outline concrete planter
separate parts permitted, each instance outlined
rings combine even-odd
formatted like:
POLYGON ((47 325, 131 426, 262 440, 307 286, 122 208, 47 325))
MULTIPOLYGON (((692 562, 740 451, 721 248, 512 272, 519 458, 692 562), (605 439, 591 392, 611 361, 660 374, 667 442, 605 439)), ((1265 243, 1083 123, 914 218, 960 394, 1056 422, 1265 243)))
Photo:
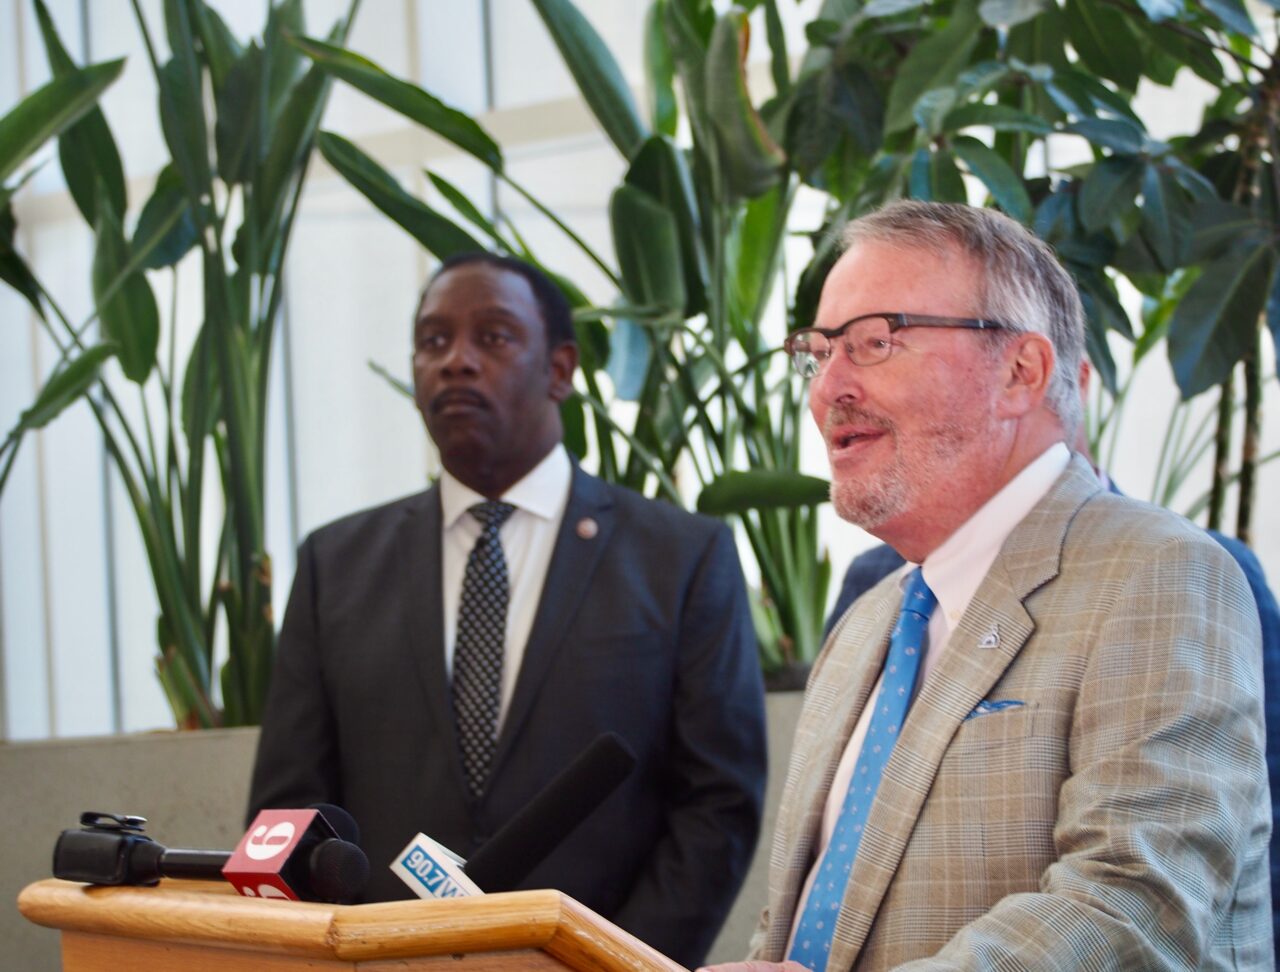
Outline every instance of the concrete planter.
POLYGON ((241 837, 257 728, 179 732, 163 732, 82 739, 0 744, 0 862, 0 938, 3 968, 39 972, 55 972, 61 967, 57 932, 28 923, 16 909, 16 896, 27 883, 50 876, 53 846, 60 830, 77 826, 82 810, 136 813, 148 818, 148 833, 166 846, 230 850, 241 837))
MULTIPOLYGON (((0 835, 0 942, 1 966, 31 972, 57 972, 60 966, 57 932, 28 923, 16 910, 16 895, 27 883, 50 876, 53 845, 60 830, 76 826, 83 810, 136 813, 148 818, 148 833, 166 846, 230 850, 241 837, 257 729, 239 729, 156 733, 45 742, 0 744, 0 835)), ((802 696, 799 692, 770 692, 766 697, 769 738, 770 777, 762 836, 745 885, 711 954, 712 961, 741 959, 765 901, 768 856, 781 788, 802 696)))

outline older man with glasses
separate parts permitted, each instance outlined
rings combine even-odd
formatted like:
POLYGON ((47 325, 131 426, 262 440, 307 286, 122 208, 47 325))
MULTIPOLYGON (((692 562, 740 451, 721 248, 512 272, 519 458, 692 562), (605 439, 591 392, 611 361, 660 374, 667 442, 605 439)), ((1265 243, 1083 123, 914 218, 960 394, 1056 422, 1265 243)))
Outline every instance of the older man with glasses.
POLYGON ((769 896, 748 965, 832 970, 927 969, 1260 969, 1273 967, 1267 862, 1270 816, 1265 768, 1258 614, 1239 568, 1219 545, 1178 515, 1106 491, 1086 461, 1068 450, 1082 416, 1076 381, 1083 355, 1084 319, 1074 284, 1045 245, 1023 227, 993 212, 958 205, 903 202, 854 221, 845 232, 846 250, 824 285, 815 327, 791 335, 786 347, 797 369, 811 380, 811 410, 827 444, 836 511, 896 549, 909 563, 870 591, 838 622, 811 675, 775 834, 769 896))

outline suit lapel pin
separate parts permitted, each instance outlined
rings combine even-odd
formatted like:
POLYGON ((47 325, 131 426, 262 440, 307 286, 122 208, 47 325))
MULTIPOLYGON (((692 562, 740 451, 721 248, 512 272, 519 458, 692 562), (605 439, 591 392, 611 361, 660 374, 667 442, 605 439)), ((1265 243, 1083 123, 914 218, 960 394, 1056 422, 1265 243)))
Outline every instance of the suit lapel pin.
POLYGON ((993 626, 982 638, 979 642, 978 647, 984 649, 996 648, 1000 642, 998 627, 993 626))
POLYGON ((593 518, 585 517, 576 522, 576 533, 581 539, 588 540, 592 539, 597 535, 599 528, 597 523, 593 518))

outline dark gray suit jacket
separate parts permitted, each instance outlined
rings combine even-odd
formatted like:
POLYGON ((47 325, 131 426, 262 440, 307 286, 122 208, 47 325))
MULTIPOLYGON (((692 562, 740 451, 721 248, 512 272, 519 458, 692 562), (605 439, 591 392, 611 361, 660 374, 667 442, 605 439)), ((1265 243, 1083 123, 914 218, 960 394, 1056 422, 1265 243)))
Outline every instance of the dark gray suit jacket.
POLYGON ((408 889, 386 868, 395 855, 418 830, 467 857, 602 732, 619 732, 639 758, 633 774, 522 885, 560 889, 690 968, 702 960, 745 875, 758 833, 765 771, 763 700, 756 648, 739 561, 730 531, 724 525, 602 482, 575 468, 571 493, 484 796, 473 803, 464 786, 444 661, 441 594, 441 510, 437 488, 339 521, 315 532, 303 545, 281 635, 252 786, 250 811, 332 801, 354 814, 373 868, 366 901, 408 897, 408 889), (586 518, 596 522, 596 534, 585 538, 576 527, 586 518))

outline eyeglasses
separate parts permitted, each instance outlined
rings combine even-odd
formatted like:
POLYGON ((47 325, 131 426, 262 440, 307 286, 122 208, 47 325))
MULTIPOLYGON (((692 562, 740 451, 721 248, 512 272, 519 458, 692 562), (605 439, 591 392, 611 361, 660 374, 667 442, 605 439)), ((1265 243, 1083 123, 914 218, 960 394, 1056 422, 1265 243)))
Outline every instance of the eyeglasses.
POLYGON ((993 321, 981 319, 909 314, 896 312, 883 312, 859 316, 834 329, 810 328, 797 331, 785 338, 784 349, 796 370, 806 379, 815 377, 830 359, 833 348, 841 339, 846 352, 853 363, 865 367, 882 363, 890 357, 895 346, 889 336, 907 327, 930 327, 981 330, 1005 330, 1009 326, 993 321))

